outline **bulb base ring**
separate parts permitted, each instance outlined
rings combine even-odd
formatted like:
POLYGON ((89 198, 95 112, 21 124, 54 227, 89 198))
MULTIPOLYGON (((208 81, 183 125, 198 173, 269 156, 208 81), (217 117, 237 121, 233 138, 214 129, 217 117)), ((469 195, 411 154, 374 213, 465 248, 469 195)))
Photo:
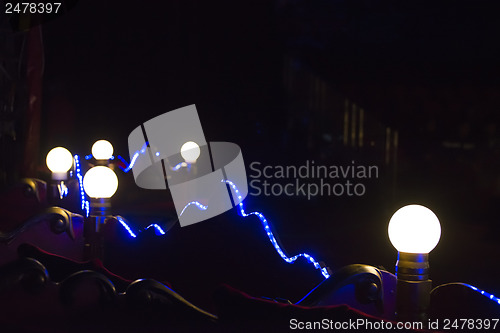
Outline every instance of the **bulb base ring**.
POLYGON ((429 254, 424 254, 414 253, 398 252, 398 259, 396 263, 396 275, 398 280, 413 281, 423 281, 428 280, 429 276, 429 254))
POLYGON ((90 203, 90 215, 93 216, 107 216, 111 215, 110 213, 111 207, 111 203, 109 198, 91 198, 90 203))
POLYGON ((95 159, 95 165, 98 166, 109 166, 109 159, 95 159))

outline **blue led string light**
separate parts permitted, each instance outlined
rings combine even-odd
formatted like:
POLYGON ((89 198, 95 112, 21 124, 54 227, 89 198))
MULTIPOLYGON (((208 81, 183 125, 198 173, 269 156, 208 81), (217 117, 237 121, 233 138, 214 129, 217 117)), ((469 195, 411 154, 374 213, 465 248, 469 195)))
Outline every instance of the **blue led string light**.
POLYGON ((142 148, 134 153, 131 159, 130 163, 127 163, 125 159, 119 155, 117 157, 128 166, 124 168, 122 168, 125 173, 129 172, 133 167, 136 161, 140 154, 144 154, 146 151, 146 147, 147 149, 148 142, 146 142, 142 147, 142 148))
POLYGON ((179 215, 180 217, 189 206, 194 205, 200 209, 201 210, 205 210, 209 207, 202 204, 197 201, 194 201, 190 202, 184 207, 179 215))
MULTIPOLYGON (((86 154, 85 159, 88 160, 93 158, 93 155, 91 154, 87 155, 86 154)), ((115 158, 116 157, 112 155, 109 159, 110 160, 114 160, 115 158)), ((123 158, 122 160, 124 161, 123 158)))
MULTIPOLYGON (((131 237, 136 238, 138 234, 134 232, 123 217, 119 216, 114 216, 129 234, 131 237)), ((151 224, 142 230, 146 230, 152 227, 155 229, 157 234, 160 235, 164 235, 167 233, 158 224, 154 223, 152 224, 151 224)), ((141 233, 141 230, 137 231, 141 233)))
POLYGON ((476 287, 466 283, 458 283, 465 286, 477 292, 495 302, 500 305, 500 298, 497 297, 492 294, 489 293, 476 287))
POLYGON ((187 167, 186 168, 188 171, 188 173, 191 169, 191 163, 183 162, 179 163, 177 165, 172 168, 171 169, 171 170, 176 171, 177 171, 183 167, 187 167))
MULTIPOLYGON (((303 253, 290 257, 286 255, 278 244, 274 236, 264 215, 258 212, 245 213, 243 203, 241 202, 239 204, 241 215, 245 217, 252 215, 256 215, 260 219, 265 230, 271 242, 276 250, 285 261, 292 264, 297 258, 302 257, 306 258, 309 262, 313 264, 315 268, 320 270, 322 274, 325 278, 329 278, 330 275, 326 267, 322 267, 313 257, 306 253, 303 253)), ((147 141, 143 146, 140 151, 136 151, 133 155, 131 160, 127 167, 122 169, 125 173, 131 170, 140 154, 144 154, 147 147, 147 141)), ((197 201, 191 201, 182 210, 179 215, 180 217, 189 206, 194 205, 201 210, 206 210, 208 206, 203 205, 197 201)), ((220 182, 225 182, 231 186, 240 200, 240 202, 242 198, 235 184, 228 180, 223 180, 220 182)), ((132 237, 136 238, 136 235, 121 217, 119 221, 129 233, 132 237)), ((184 162, 181 162, 172 168, 172 170, 177 171, 182 167, 184 162)), ((149 225, 146 229, 152 226, 154 226, 158 231, 159 225, 149 225)), ((120 156, 117 157, 126 164, 128 163, 120 156)), ((188 164, 188 170, 190 169, 190 165, 188 164)), ((159 234, 164 234, 163 230, 159 234)))
POLYGON ((174 171, 176 171, 180 169, 183 165, 184 164, 186 163, 184 162, 180 162, 182 163, 179 163, 175 166, 172 168, 170 168, 174 171))
POLYGON ((116 218, 119 222, 127 231, 131 237, 136 238, 137 236, 132 230, 121 216, 116 216, 116 218))
POLYGON ((292 263, 300 257, 306 258, 309 262, 313 264, 316 269, 320 269, 321 272, 326 279, 330 277, 330 275, 326 267, 322 267, 313 257, 306 253, 303 253, 290 257, 286 255, 278 244, 270 228, 267 220, 262 213, 258 212, 245 213, 244 207, 242 201, 242 197, 239 192, 239 191, 234 183, 228 180, 223 180, 220 182, 224 182, 230 185, 239 199, 240 203, 238 204, 240 208, 240 212, 242 216, 247 217, 251 215, 256 215, 260 219, 269 239, 273 245, 276 250, 284 260, 288 263, 292 263))
POLYGON ((150 227, 154 227, 157 232, 161 235, 165 235, 165 232, 158 224, 154 223, 155 224, 150 224, 149 226, 144 229, 146 230, 150 228, 150 227))
POLYGON ((496 303, 500 306, 500 298, 499 298, 492 294, 478 288, 469 284, 460 282, 451 282, 453 283, 448 283, 435 287, 431 292, 431 294, 435 292, 438 289, 453 285, 461 285, 471 289, 487 298, 496 303))
POLYGON ((76 175, 78 179, 79 185, 80 195, 81 205, 81 209, 86 211, 86 215, 88 218, 90 209, 89 207, 89 203, 86 199, 86 196, 84 191, 83 182, 83 178, 81 172, 80 162, 79 157, 78 155, 74 155, 75 167, 76 171, 76 175))
MULTIPOLYGON (((121 160, 126 166, 125 168, 121 167, 123 171, 127 173, 128 172, 132 169, 138 158, 140 154, 144 154, 146 151, 146 147, 147 149, 148 142, 146 142, 142 147, 142 148, 134 153, 131 159, 130 163, 128 163, 120 154, 116 157, 121 160)), ((191 167, 191 163, 181 162, 179 163, 173 167, 172 166, 170 170, 177 171, 183 167, 186 167, 189 171, 191 167)), ((156 152, 154 156, 160 156, 160 152, 156 152)), ((111 159, 115 159, 113 155, 111 159)), ((90 156, 91 159, 92 155, 87 155, 90 156)))

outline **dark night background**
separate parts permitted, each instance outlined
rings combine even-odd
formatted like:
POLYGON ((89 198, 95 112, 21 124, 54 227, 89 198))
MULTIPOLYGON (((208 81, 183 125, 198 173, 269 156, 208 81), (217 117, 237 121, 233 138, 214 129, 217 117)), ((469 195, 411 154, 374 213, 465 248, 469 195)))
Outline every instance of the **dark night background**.
MULTIPOLYGON (((78 1, 67 13, 42 25, 44 62, 41 129, 38 160, 40 178, 48 176, 44 167, 45 154, 54 146, 63 145, 73 153, 89 154, 93 142, 104 137, 113 143, 116 153, 128 158, 127 135, 140 124, 165 112, 195 103, 208 141, 231 141, 241 146, 248 173, 251 161, 272 165, 303 165, 307 159, 323 165, 361 164, 379 166, 380 178, 364 182, 368 193, 361 197, 278 197, 250 196, 245 200, 249 211, 260 210, 269 218, 290 255, 306 250, 335 270, 350 263, 381 265, 393 272, 396 254, 387 237, 387 224, 393 212, 405 204, 420 203, 432 209, 442 221, 442 240, 430 255, 431 277, 435 284, 457 281, 469 282, 498 295, 500 291, 498 202, 500 198, 500 85, 500 46, 498 39, 500 28, 495 1, 422 2, 317 0, 311 1, 137 1, 78 1), (347 100, 349 118, 354 104, 364 110, 364 135, 362 146, 343 131, 347 100)), ((117 244, 110 244, 108 268, 132 279, 147 276, 171 282, 174 289, 196 303, 210 308, 210 293, 218 282, 227 282, 251 294, 296 300, 322 280, 320 274, 305 263, 285 264, 273 250, 255 217, 242 218, 233 210, 211 220, 181 229, 177 226, 165 236, 149 242, 127 242, 125 234, 117 244)), ((114 209, 149 215, 157 212, 175 214, 168 193, 142 190, 135 186, 132 175, 121 173, 114 209), (143 207, 152 202, 165 204, 153 213, 143 207)), ((21 143, 24 130, 22 116, 17 118, 16 128, 21 143)), ((3 186, 21 175, 4 171, 3 186)), ((20 142, 12 144, 20 152, 20 142)), ((19 152, 16 163, 22 164, 19 152)))

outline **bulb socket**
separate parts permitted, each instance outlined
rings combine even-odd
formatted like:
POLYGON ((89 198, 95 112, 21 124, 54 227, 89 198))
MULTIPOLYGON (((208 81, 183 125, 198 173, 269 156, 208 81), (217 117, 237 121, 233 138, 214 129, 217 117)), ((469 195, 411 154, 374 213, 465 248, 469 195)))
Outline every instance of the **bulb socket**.
POLYGON ((98 166, 108 166, 109 168, 109 159, 96 159, 95 161, 95 165, 98 166))
POLYGON ((84 260, 99 259, 103 260, 104 246, 103 236, 101 229, 104 225, 107 219, 111 214, 111 203, 109 198, 90 198, 90 216, 85 218, 84 229, 84 260))
POLYGON ((109 198, 91 198, 90 203, 90 215, 93 216, 108 216, 110 215, 111 207, 111 203, 109 198))
POLYGON ((403 252, 398 252, 398 259, 396 263, 396 275, 398 280, 413 281, 423 281, 428 280, 429 274, 429 267, 428 254, 409 253, 403 252))
POLYGON ((100 259, 103 260, 104 244, 103 233, 102 235, 101 229, 104 225, 107 217, 103 215, 100 216, 96 215, 92 215, 85 218, 83 234, 84 238, 84 245, 83 254, 84 260, 100 259))
POLYGON ((417 321, 421 322, 425 325, 428 320, 428 315, 430 300, 430 294, 432 287, 432 282, 429 278, 429 267, 428 254, 420 254, 399 252, 396 267, 397 284, 396 291, 396 314, 399 321, 417 321))

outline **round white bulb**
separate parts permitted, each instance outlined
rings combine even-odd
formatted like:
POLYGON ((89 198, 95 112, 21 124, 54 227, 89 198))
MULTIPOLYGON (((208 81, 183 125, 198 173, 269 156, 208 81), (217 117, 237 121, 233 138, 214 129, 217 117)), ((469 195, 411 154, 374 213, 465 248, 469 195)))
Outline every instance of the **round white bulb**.
POLYGON ((429 209, 420 205, 409 205, 403 207, 396 211, 389 222, 388 231, 389 237, 392 244, 399 252, 416 253, 429 253, 438 244, 441 233, 441 228, 440 223, 436 215, 429 209))
POLYGON ((92 153, 93 157, 97 160, 107 160, 111 158, 114 150, 112 145, 109 141, 105 140, 98 140, 93 144, 92 149, 92 153))
POLYGON ((87 171, 83 179, 83 183, 84 189, 88 196, 92 198, 109 198, 114 195, 117 189, 118 185, 118 179, 114 171, 109 168, 105 166, 96 166, 87 171))
POLYGON ((187 163, 195 163, 198 158, 200 155, 200 148, 198 144, 192 141, 187 141, 189 142, 184 143, 181 148, 181 155, 187 163))
POLYGON ((49 169, 53 174, 53 179, 66 179, 66 174, 73 164, 73 157, 67 149, 63 147, 56 147, 49 151, 46 157, 46 164, 49 169))

